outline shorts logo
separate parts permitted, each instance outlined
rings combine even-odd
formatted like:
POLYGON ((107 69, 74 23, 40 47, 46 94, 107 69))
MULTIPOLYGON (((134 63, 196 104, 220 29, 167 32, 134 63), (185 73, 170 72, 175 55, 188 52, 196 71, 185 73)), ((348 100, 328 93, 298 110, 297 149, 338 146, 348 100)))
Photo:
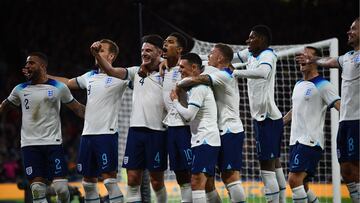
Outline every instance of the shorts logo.
POLYGON ((30 167, 27 167, 26 169, 26 173, 27 175, 31 175, 33 172, 31 165, 30 167))
POLYGON ((82 170, 82 164, 77 164, 77 169, 80 173, 82 170))
POLYGON ((338 158, 341 158, 341 153, 339 149, 337 149, 337 154, 338 158))
POLYGON ((129 163, 128 162, 129 157, 128 156, 124 156, 124 158, 123 162, 125 165, 129 163))

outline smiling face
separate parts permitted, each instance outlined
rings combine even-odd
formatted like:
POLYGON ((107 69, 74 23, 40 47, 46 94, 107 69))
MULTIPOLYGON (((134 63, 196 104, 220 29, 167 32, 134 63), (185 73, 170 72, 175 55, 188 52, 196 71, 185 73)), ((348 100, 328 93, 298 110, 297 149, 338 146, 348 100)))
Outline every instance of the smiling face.
POLYGON ((251 53, 255 54, 261 51, 265 45, 264 44, 264 38, 260 35, 253 31, 251 31, 249 35, 249 37, 246 41, 247 46, 248 44, 248 49, 251 53))
POLYGON ((215 48, 212 48, 209 55, 208 56, 208 65, 210 66, 217 67, 221 59, 221 53, 218 48, 214 47, 215 48))
POLYGON ((348 41, 347 43, 354 48, 359 46, 359 36, 360 38, 359 33, 360 32, 359 25, 359 20, 355 20, 352 24, 349 31, 347 33, 348 37, 348 41))
POLYGON ((181 77, 183 78, 188 77, 190 77, 194 75, 193 72, 194 74, 194 69, 193 65, 189 63, 189 61, 185 59, 181 59, 179 63, 179 68, 180 66, 179 72, 181 73, 181 77))
POLYGON ((42 59, 37 56, 28 56, 25 65, 25 70, 26 68, 28 72, 27 79, 30 80, 38 79, 45 70, 46 68, 46 64, 42 59))
POLYGON ((148 43, 143 43, 141 51, 141 55, 143 64, 150 65, 154 65, 159 59, 160 61, 160 57, 162 54, 161 50, 152 44, 148 43))

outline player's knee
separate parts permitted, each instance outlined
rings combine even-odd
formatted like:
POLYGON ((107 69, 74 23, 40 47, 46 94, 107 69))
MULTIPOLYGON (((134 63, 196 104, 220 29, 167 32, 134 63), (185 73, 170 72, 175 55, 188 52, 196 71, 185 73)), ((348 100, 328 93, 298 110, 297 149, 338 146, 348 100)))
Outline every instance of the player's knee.
POLYGON ((155 179, 151 179, 151 183, 152 187, 155 191, 157 191, 163 188, 164 186, 164 182, 160 180, 155 179))
POLYGON ((127 174, 128 178, 128 185, 131 186, 136 186, 141 185, 141 180, 142 176, 140 172, 131 172, 129 170, 127 174))
POLYGON ((33 182, 30 186, 31 192, 32 190, 32 195, 34 202, 40 203, 44 203, 47 202, 46 197, 46 184, 45 184, 41 182, 33 182))
POLYGON ((58 200, 63 203, 71 201, 70 200, 70 195, 68 187, 68 181, 65 179, 57 179, 53 181, 53 186, 56 193, 58 197, 58 200))
POLYGON ((184 185, 182 184, 190 183, 191 175, 189 171, 185 170, 181 171, 175 171, 176 177, 176 179, 179 185, 184 185))
POLYGON ((341 175, 345 183, 353 182, 353 168, 350 163, 342 163, 341 166, 341 175))
POLYGON ((289 185, 291 188, 295 188, 301 185, 303 185, 303 180, 297 176, 295 175, 297 174, 291 173, 290 173, 288 177, 288 181, 289 185))
POLYGON ((221 175, 221 177, 225 185, 239 180, 240 178, 239 171, 235 171, 231 170, 231 171, 222 172, 221 175))

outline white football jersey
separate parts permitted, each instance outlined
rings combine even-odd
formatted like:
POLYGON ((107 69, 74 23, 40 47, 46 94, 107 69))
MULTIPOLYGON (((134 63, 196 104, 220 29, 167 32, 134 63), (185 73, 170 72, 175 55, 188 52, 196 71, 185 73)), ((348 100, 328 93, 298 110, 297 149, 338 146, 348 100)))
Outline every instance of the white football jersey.
POLYGON ((347 120, 360 120, 360 104, 359 106, 360 100, 360 51, 351 51, 340 57, 339 56, 338 61, 342 69, 342 75, 341 96, 340 119, 340 121, 347 120))
POLYGON ((133 101, 132 110, 130 122, 130 127, 145 127, 154 130, 158 130, 163 131, 165 130, 164 126, 162 122, 166 115, 164 99, 163 98, 163 79, 158 72, 153 72, 145 78, 141 78, 138 74, 139 66, 132 67, 128 68, 127 67, 128 75, 127 79, 131 80, 133 84, 133 101))
POLYGON ((92 70, 76 78, 77 83, 81 89, 87 89, 87 99, 83 130, 82 135, 112 134, 116 133, 118 130, 118 114, 120 106, 121 98, 127 86, 128 81, 121 80, 107 75, 107 74, 98 72, 97 70, 92 70))
POLYGON ((61 103, 70 103, 74 99, 66 85, 60 82, 50 79, 46 83, 33 85, 29 82, 23 83, 16 86, 12 91, 7 100, 17 106, 21 105, 22 113, 21 142, 21 147, 37 145, 57 145, 62 144, 60 111, 61 103))
POLYGON ((239 106, 239 99, 240 101, 237 79, 232 76, 232 71, 228 68, 224 68, 226 69, 209 74, 214 91, 218 112, 218 124, 220 131, 221 136, 226 133, 238 133, 244 131, 242 123, 240 119, 239 106))
POLYGON ((318 76, 308 81, 300 80, 302 81, 297 82, 294 88, 292 96, 292 119, 291 128, 290 145, 294 145, 298 142, 305 145, 312 146, 319 146, 324 150, 324 125, 326 112, 328 108, 333 106, 336 101, 340 99, 334 86, 328 81, 320 76, 318 76))
POLYGON ((212 146, 220 146, 220 137, 219 130, 217 124, 217 111, 216 104, 213 92, 209 86, 199 85, 192 88, 188 91, 188 105, 193 105, 199 108, 199 110, 196 115, 194 120, 190 121, 190 127, 192 135, 191 142, 192 147, 198 146, 204 144, 208 144, 212 146))
POLYGON ((260 53, 257 57, 254 57, 247 49, 238 53, 237 55, 242 62, 247 62, 246 69, 251 70, 258 68, 258 66, 264 64, 268 65, 271 70, 266 79, 253 79, 247 78, 247 86, 249 99, 250 111, 252 117, 258 121, 262 121, 268 118, 275 120, 282 118, 282 115, 275 103, 274 94, 277 56, 275 54, 272 49, 268 48, 260 53))
POLYGON ((186 123, 178 112, 174 106, 172 101, 170 97, 171 90, 175 89, 176 85, 177 82, 181 80, 181 74, 179 71, 179 66, 175 66, 177 67, 174 67, 169 70, 165 70, 164 76, 163 87, 163 96, 165 105, 167 112, 167 114, 163 122, 165 125, 170 126, 182 126, 186 125, 186 123))

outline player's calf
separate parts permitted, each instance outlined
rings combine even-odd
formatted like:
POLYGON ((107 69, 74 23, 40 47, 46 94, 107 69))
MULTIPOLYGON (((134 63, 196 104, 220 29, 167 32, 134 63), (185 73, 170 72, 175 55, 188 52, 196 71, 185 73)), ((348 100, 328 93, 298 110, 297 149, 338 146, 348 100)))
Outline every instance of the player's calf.
POLYGON ((100 203, 100 199, 98 190, 97 185, 97 183, 92 182, 88 182, 84 181, 82 183, 85 193, 85 195, 84 199, 86 203, 100 203))

